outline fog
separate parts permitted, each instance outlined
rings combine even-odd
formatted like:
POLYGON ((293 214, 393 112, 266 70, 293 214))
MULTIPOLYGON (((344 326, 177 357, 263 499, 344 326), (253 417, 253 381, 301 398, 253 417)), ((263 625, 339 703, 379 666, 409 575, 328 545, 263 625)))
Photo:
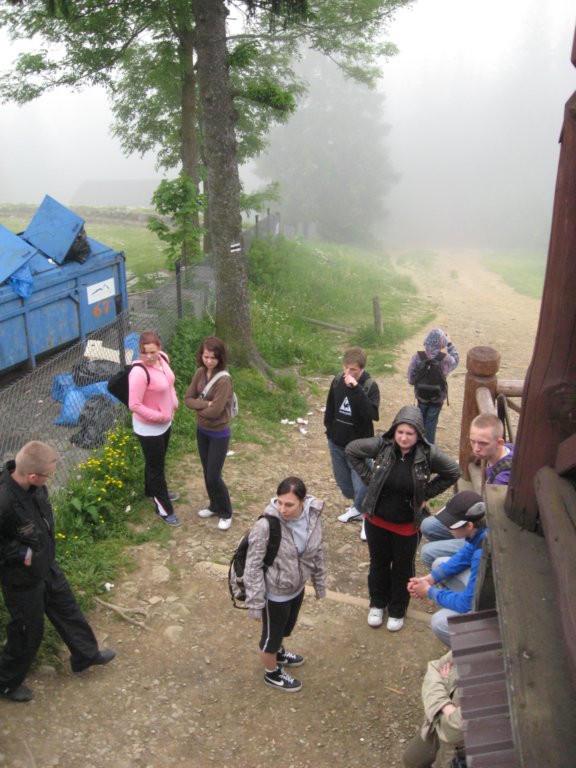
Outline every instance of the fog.
POLYGON ((393 165, 402 176, 388 198, 389 214, 383 228, 386 242, 403 246, 431 244, 506 247, 524 246, 547 250, 559 150, 558 144, 565 103, 576 87, 576 71, 570 61, 576 16, 573 0, 505 0, 428 0, 400 13, 389 34, 402 52, 386 64, 381 89, 386 95, 386 117, 392 128, 388 139, 393 165))
MULTIPOLYGON (((391 164, 401 179, 389 190, 380 231, 387 244, 405 247, 431 245, 533 246, 546 249, 558 156, 558 141, 564 104, 576 87, 575 71, 570 62, 575 17, 573 0, 422 0, 400 12, 390 26, 388 38, 399 46, 400 54, 386 62, 379 89, 384 95, 384 120, 391 128, 385 139, 391 164)), ((59 91, 26 106, 2 105, 0 175, 0 202, 39 203, 46 192, 68 205, 145 205, 160 176, 154 169, 154 157, 124 157, 116 140, 109 135, 111 116, 104 92, 93 89, 81 92, 59 91)), ((3 37, 0 52, 0 68, 9 67, 11 48, 3 37)), ((254 187, 254 179, 247 168, 242 171, 248 187, 254 187)))

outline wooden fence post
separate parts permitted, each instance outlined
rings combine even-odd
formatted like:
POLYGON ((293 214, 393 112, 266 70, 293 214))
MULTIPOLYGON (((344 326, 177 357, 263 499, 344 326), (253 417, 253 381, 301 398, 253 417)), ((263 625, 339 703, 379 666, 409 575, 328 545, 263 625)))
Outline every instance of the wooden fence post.
POLYGON ((478 414, 478 409, 476 401, 476 390, 480 387, 488 387, 494 399, 496 393, 497 375, 501 357, 497 350, 484 346, 470 348, 467 354, 465 385, 462 412, 459 457, 459 461, 464 480, 470 480, 468 466, 470 453, 469 432, 470 423, 478 414))
POLYGON ((378 335, 381 336, 383 335, 383 324, 379 297, 373 297, 373 307, 374 323, 375 329, 378 335))

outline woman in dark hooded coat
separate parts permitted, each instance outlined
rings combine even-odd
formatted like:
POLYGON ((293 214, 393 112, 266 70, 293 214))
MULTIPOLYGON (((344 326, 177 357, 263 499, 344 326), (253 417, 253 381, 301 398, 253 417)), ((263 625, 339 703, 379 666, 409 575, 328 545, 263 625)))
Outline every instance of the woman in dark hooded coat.
POLYGON ((346 454, 350 464, 368 486, 362 509, 370 558, 368 585, 370 600, 368 624, 375 628, 382 625, 385 610, 388 610, 387 630, 395 631, 402 629, 410 597, 407 588, 408 581, 414 574, 414 560, 420 537, 419 529, 421 521, 427 512, 427 502, 453 485, 461 475, 459 465, 426 440, 422 415, 417 406, 405 406, 398 413, 388 431, 372 438, 355 440, 347 445, 346 454), (373 459, 373 468, 366 459, 373 459))

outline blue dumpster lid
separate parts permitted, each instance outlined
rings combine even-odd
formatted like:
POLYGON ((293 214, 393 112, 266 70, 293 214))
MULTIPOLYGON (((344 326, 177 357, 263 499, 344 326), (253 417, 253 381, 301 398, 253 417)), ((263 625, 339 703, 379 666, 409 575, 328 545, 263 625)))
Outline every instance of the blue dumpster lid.
POLYGON ((2 225, 0 225, 0 284, 5 282, 10 276, 24 265, 36 253, 36 249, 23 240, 17 235, 10 231, 2 225))
POLYGON ((22 235, 24 239, 59 264, 63 263, 71 247, 85 223, 83 219, 50 196, 46 195, 30 223, 22 235))

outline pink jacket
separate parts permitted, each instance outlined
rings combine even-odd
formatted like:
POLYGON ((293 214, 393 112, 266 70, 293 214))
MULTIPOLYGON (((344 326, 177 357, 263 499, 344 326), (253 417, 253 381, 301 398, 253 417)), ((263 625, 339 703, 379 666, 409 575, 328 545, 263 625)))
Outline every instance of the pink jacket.
POLYGON ((141 365, 135 365, 130 373, 129 400, 129 408, 143 423, 154 424, 161 424, 172 420, 175 411, 179 404, 174 386, 175 376, 168 363, 167 358, 162 358, 162 369, 147 365, 145 371, 141 365), (146 370, 151 378, 147 385, 146 370))

